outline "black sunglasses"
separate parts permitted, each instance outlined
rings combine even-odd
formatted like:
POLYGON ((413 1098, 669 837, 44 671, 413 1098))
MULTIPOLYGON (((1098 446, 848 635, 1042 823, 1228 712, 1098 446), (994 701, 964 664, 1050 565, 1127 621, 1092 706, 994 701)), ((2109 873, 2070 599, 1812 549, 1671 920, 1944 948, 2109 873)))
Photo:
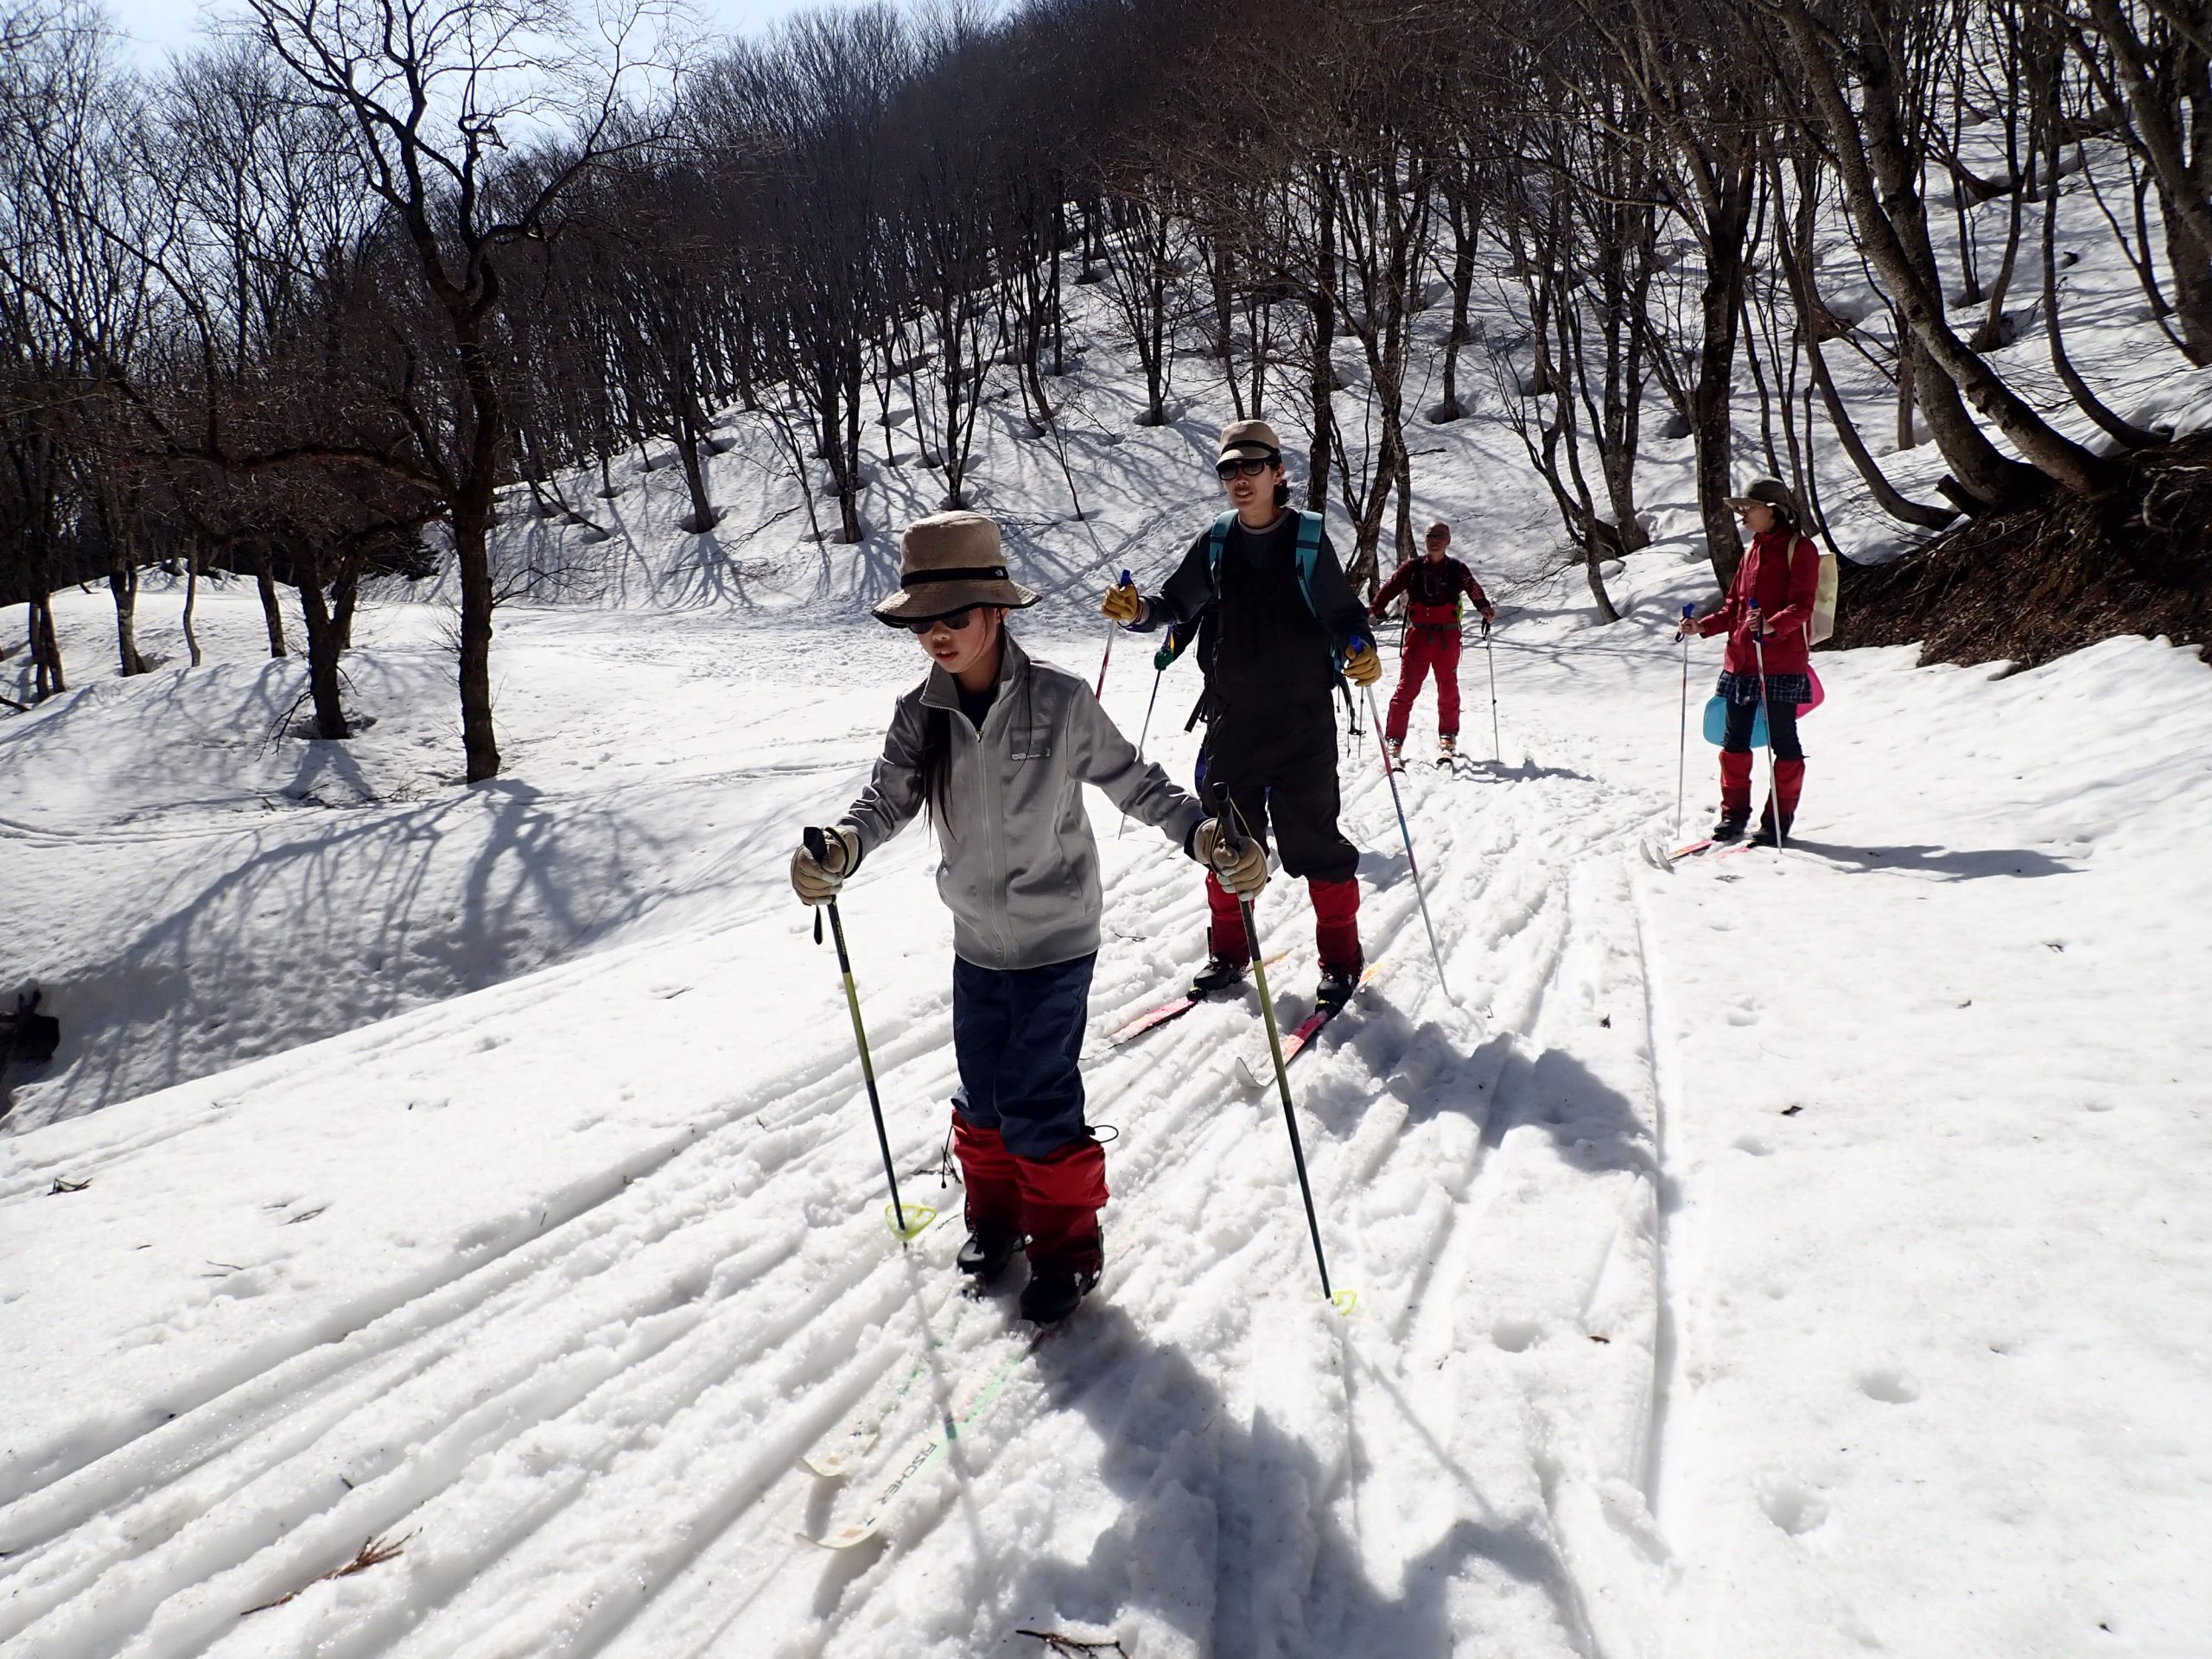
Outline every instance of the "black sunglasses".
POLYGON ((925 634, 940 624, 956 632, 968 628, 978 608, 971 605, 944 614, 917 620, 906 620, 901 625, 918 636, 925 634))
POLYGON ((1258 477, 1279 463, 1279 456, 1271 454, 1266 457, 1254 458, 1224 459, 1217 463, 1217 479, 1226 481, 1238 476, 1258 477))

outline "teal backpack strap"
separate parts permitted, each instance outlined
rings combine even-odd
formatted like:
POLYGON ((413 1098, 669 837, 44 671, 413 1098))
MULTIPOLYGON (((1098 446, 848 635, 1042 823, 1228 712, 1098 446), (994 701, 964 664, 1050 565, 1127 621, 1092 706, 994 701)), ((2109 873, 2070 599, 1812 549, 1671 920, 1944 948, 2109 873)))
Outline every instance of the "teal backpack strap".
POLYGON ((1312 584, 1325 527, 1325 519, 1322 514, 1301 511, 1295 553, 1296 569, 1302 594, 1311 613, 1319 618, 1319 612, 1313 595, 1312 584))
POLYGON ((1233 510, 1221 513, 1213 523, 1209 532, 1209 573, 1211 591, 1217 601, 1221 595, 1221 566, 1228 531, 1238 517, 1233 510))

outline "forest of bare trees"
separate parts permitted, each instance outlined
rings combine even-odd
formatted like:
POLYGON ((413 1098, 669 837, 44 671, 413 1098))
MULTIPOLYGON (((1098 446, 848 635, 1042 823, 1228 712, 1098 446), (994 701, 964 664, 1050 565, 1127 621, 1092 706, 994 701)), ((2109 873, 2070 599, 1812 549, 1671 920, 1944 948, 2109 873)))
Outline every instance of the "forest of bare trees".
POLYGON ((2171 439, 2110 405, 2069 350, 2061 240, 2117 243, 2176 361, 2212 365, 2212 0, 1281 0, 1264 17, 1211 0, 1033 0, 1004 13, 866 6, 803 15, 757 44, 687 41, 649 0, 572 17, 548 0, 240 0, 227 33, 158 73, 128 69, 96 10, 72 0, 0 0, 0 601, 28 606, 36 697, 67 689, 49 595, 81 581, 111 586, 122 672, 143 669, 132 626, 139 571, 232 572, 261 584, 272 653, 305 650, 317 730, 347 734, 339 666, 362 582, 452 562, 460 602, 456 675, 467 778, 499 772, 489 667, 495 603, 494 519, 514 505, 587 526, 618 453, 668 448, 683 470, 693 531, 718 519, 707 466, 730 419, 765 423, 802 480, 822 538, 857 543, 871 467, 928 467, 946 505, 965 501, 982 402, 1005 391, 1039 442, 1056 440, 1072 289, 1096 286, 1158 424, 1185 402, 1268 417, 1300 436, 1308 504, 1333 499, 1351 523, 1354 579, 1408 544, 1418 432, 1497 398, 1609 617, 1603 561, 1644 544, 1636 466, 1656 413, 1694 442, 1698 503, 1717 575, 1739 551, 1725 497, 1746 452, 1817 501, 1813 454, 1840 452, 1880 509, 1919 532, 2051 497, 2093 498, 2116 486, 2125 457, 2171 439), (1991 357, 2030 330, 2072 410, 2063 420, 1991 357), (1836 386, 1847 362, 1894 388, 1896 431, 1872 435, 1836 386), (1884 458, 1926 444, 1941 452, 1941 481, 1919 499, 1884 473, 1884 458), (1838 246, 1878 305, 1855 317, 1832 303, 1838 246), (307 639, 287 639, 277 588, 296 588, 307 639), (910 451, 890 443, 893 397, 913 409, 910 451), (1414 331, 1449 313, 1433 363, 1414 331))

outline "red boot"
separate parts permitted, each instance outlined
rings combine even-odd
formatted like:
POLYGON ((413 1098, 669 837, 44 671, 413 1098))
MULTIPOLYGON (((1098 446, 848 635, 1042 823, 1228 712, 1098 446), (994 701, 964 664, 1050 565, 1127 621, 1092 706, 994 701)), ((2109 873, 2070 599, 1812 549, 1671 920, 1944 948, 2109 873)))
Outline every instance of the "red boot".
POLYGON ((1740 753, 1723 749, 1720 755, 1722 789, 1721 816, 1711 832, 1713 840, 1726 842, 1741 839, 1749 821, 1753 757, 1748 751, 1740 753))
POLYGON ((1096 1275, 1103 1263, 1097 1216, 1109 1195, 1105 1179, 1103 1147, 1087 1135, 1042 1160, 1013 1158, 1020 1185, 1021 1228, 1028 1236, 1027 1252, 1033 1269, 1050 1264, 1096 1275))
POLYGON ((1192 982, 1193 994, 1213 995, 1240 983, 1249 969, 1250 951, 1239 902, 1210 870, 1205 880, 1209 910, 1209 961, 1192 982))
POLYGON ((1764 808, 1760 828, 1752 839, 1757 845, 1777 845, 1788 840, 1802 792, 1805 766, 1804 760, 1779 760, 1775 763, 1773 792, 1764 808), (1777 826, 1777 806, 1780 818, 1778 833, 1777 826))
POLYGON ((1007 1150, 998 1130, 971 1124, 956 1110, 953 1115, 953 1147, 961 1165, 965 1196, 964 1213, 969 1236, 959 1253, 960 1270, 985 1283, 997 1275, 1020 1246, 1023 1225, 1023 1195, 1017 1159, 1007 1150))
POLYGON ((1029 1236, 1030 1280, 1020 1298, 1020 1316, 1040 1325, 1052 1325, 1066 1317, 1096 1284, 1103 1268, 1103 1243, 1096 1216, 1108 1198, 1103 1148, 1088 1135, 1044 1160, 1016 1159, 1022 1188, 1024 1226, 1029 1236))
POLYGON ((1325 972, 1333 969, 1349 972, 1355 979, 1364 963, 1357 923, 1359 893, 1357 879, 1331 881, 1308 878, 1308 887, 1316 918, 1316 938, 1319 962, 1325 972))

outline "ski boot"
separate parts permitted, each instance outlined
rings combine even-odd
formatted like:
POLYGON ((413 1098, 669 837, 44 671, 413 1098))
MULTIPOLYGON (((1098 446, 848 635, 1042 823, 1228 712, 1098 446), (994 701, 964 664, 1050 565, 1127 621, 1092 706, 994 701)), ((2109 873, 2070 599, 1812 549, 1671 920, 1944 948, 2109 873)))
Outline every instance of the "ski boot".
POLYGON ((1449 771, 1454 768, 1458 753, 1456 734, 1440 734, 1439 740, 1439 766, 1441 769, 1449 771))
POLYGON ((1324 964, 1314 998, 1319 1006, 1330 1007, 1341 1007, 1357 988, 1363 969, 1363 963, 1355 962, 1348 966, 1324 964))
POLYGON ((1774 810, 1770 804, 1763 814, 1759 827, 1750 837, 1750 844, 1756 846, 1771 847, 1780 845, 1787 839, 1790 832, 1794 814, 1782 814, 1778 836, 1774 810))
POLYGON ((1025 1242, 1020 1233, 995 1227, 973 1227, 956 1257, 957 1268, 978 1291, 987 1287, 995 1281, 1025 1242))
POLYGON ((1384 744, 1384 752, 1387 769, 1395 772, 1403 770, 1402 756, 1403 739, 1386 738, 1384 744))
POLYGON ((1192 979, 1190 993, 1195 996, 1213 995, 1234 988, 1243 981, 1249 970, 1249 961, 1216 954, 1210 957, 1205 967, 1192 979))
POLYGON ((1030 1278, 1021 1292, 1019 1306, 1020 1316, 1042 1327, 1056 1325, 1071 1313, 1096 1283, 1099 1274, 1096 1270, 1081 1270, 1059 1262, 1033 1263, 1030 1278))
POLYGON ((1726 808, 1710 831, 1710 839, 1716 842, 1733 842, 1744 839, 1750 815, 1748 806, 1741 808, 1726 808))

